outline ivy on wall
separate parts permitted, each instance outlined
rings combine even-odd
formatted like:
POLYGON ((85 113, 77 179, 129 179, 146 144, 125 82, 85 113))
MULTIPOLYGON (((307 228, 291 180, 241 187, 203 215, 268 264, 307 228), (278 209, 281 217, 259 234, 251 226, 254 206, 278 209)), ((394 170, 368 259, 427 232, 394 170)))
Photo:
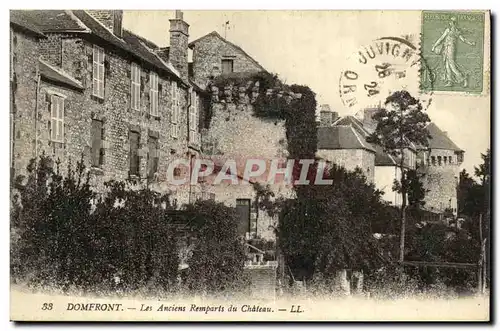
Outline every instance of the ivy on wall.
MULTIPOLYGON (((317 105, 314 92, 309 87, 300 85, 287 85, 280 81, 277 75, 263 72, 255 73, 234 73, 217 76, 210 81, 207 88, 212 95, 212 99, 207 114, 209 118, 213 112, 213 106, 218 103, 249 104, 253 105, 253 116, 265 119, 285 120, 285 125, 289 158, 295 159, 306 158, 314 158, 317 147, 317 127, 315 115, 317 105)), ((207 118, 206 127, 208 127, 211 119, 207 118)))

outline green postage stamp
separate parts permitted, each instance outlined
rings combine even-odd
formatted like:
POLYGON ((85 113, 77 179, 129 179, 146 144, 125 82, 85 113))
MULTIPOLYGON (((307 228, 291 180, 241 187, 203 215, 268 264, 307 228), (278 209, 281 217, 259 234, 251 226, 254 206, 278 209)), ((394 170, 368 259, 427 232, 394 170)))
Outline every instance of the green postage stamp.
POLYGON ((422 11, 422 17, 421 46, 422 56, 426 63, 423 67, 420 78, 421 89, 425 91, 444 91, 478 93, 484 92, 484 54, 485 12, 449 11, 422 11))

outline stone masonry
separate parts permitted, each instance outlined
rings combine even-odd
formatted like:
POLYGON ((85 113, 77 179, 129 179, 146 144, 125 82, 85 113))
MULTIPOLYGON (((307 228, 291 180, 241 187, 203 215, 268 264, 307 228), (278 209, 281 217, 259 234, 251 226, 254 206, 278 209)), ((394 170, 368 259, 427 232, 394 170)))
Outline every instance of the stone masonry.
POLYGON ((193 69, 195 82, 202 87, 206 87, 207 83, 211 77, 215 77, 222 74, 222 60, 233 60, 233 71, 236 73, 266 71, 262 66, 261 66, 240 48, 221 37, 218 33, 214 31, 188 44, 193 50, 193 69))
POLYGON ((151 188, 165 191, 170 188, 165 181, 167 168, 173 158, 185 158, 198 152, 188 148, 188 126, 189 86, 181 79, 143 62, 137 61, 141 67, 140 88, 140 110, 131 109, 131 63, 136 61, 125 52, 86 34, 56 33, 47 33, 48 37, 38 42, 32 38, 14 33, 14 66, 17 83, 13 85, 15 116, 15 128, 14 168, 17 174, 25 174, 26 167, 30 159, 43 153, 61 161, 61 169, 65 170, 68 162, 74 163, 82 158, 91 172, 92 184, 99 190, 104 182, 110 180, 124 180, 129 178, 130 162, 129 158, 130 146, 129 133, 134 130, 140 134, 139 149, 139 177, 133 177, 139 182, 146 184, 147 170, 148 140, 152 136, 158 140, 159 159, 157 175, 151 184, 151 188), (50 140, 51 95, 64 97, 64 142, 54 142, 50 140), (104 97, 100 98, 92 94, 93 56, 93 45, 101 46, 105 52, 104 97), (57 70, 81 83, 83 89, 79 90, 51 80, 41 75, 37 90, 38 57, 57 70), (99 167, 91 167, 91 151, 92 141, 91 130, 92 120, 102 121, 102 147, 104 151, 103 164, 99 167), (177 86, 179 93, 180 114, 178 120, 179 133, 176 138, 171 136, 172 94, 173 83, 177 86), (158 73, 158 116, 150 116, 150 75, 150 70, 158 73))
POLYGON ((38 36, 26 33, 11 27, 10 41, 11 49, 11 105, 10 109, 11 131, 11 166, 13 170, 18 169, 25 169, 30 159, 35 157, 34 146, 36 138, 34 129, 36 121, 35 116, 37 104, 37 88, 38 80, 37 75, 39 47, 38 36))

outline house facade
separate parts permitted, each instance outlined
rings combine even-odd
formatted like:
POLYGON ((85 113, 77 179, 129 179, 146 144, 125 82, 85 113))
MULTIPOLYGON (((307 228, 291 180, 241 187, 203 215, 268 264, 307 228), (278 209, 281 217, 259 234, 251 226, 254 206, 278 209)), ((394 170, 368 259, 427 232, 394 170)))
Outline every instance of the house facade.
MULTIPOLYGON (((164 59, 156 51, 159 47, 122 27, 122 12, 118 10, 74 11, 55 10, 51 11, 11 11, 11 21, 22 20, 35 26, 45 35, 37 43, 38 54, 28 53, 18 46, 12 49, 19 59, 25 56, 34 61, 32 82, 20 81, 13 98, 17 111, 14 122, 13 170, 15 174, 25 174, 29 160, 44 154, 62 162, 60 166, 63 172, 69 163, 73 164, 82 159, 90 170, 92 185, 98 191, 107 180, 130 180, 138 185, 147 185, 157 191, 178 193, 182 203, 186 201, 188 190, 181 192, 166 182, 168 166, 173 159, 194 157, 199 154, 201 139, 198 124, 203 105, 203 95, 189 83, 187 68, 187 32, 181 24, 182 14, 171 20, 171 59, 164 59)), ((14 65, 13 77, 24 76, 25 66, 14 65)))
MULTIPOLYGON (((122 27, 123 12, 119 10, 50 10, 46 11, 11 11, 11 62, 12 66, 11 141, 12 146, 11 161, 14 176, 27 174, 27 167, 31 159, 45 155, 58 162, 62 172, 82 159, 89 170, 92 187, 99 192, 105 191, 104 183, 110 180, 128 181, 135 187, 148 187, 159 192, 170 193, 175 202, 180 205, 199 199, 215 199, 238 209, 249 236, 275 237, 272 225, 277 222, 254 209, 255 191, 243 186, 220 188, 200 183, 193 185, 171 185, 168 180, 171 162, 177 159, 189 160, 223 154, 225 158, 232 158, 242 161, 253 157, 267 161, 286 156, 286 136, 283 122, 254 117, 252 100, 248 99, 238 103, 219 97, 223 92, 208 91, 208 84, 216 77, 222 75, 248 75, 267 71, 240 47, 213 32, 189 43, 189 25, 178 10, 170 21, 170 46, 160 47, 152 42, 122 27), (193 63, 187 62, 190 49, 193 53, 193 63)), ((175 176, 186 176, 182 173, 173 171, 175 176)), ((280 186, 275 191, 286 190, 280 186)))

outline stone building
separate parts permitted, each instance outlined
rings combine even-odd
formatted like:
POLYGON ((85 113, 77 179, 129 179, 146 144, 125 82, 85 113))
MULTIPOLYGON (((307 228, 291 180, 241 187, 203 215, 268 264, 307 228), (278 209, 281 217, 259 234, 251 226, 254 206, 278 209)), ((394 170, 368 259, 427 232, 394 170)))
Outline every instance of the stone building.
POLYGON ((464 151, 460 148, 448 137, 447 133, 443 131, 434 123, 429 123, 427 128, 431 136, 429 140, 429 146, 427 150, 421 151, 420 166, 425 175, 423 178, 424 186, 428 191, 425 200, 425 207, 430 211, 441 213, 447 210, 451 211, 454 215, 457 215, 457 190, 459 178, 460 166, 463 163, 464 151))
POLYGON ((374 182, 374 177, 375 169, 374 165, 376 152, 374 147, 365 141, 363 137, 350 125, 334 125, 336 126, 324 127, 318 127, 318 147, 317 156, 322 159, 332 162, 351 171, 360 168, 369 182, 374 182))
MULTIPOLYGON (((158 46, 122 27, 122 10, 78 11, 50 10, 46 11, 11 11, 11 27, 15 30, 20 20, 36 27, 43 36, 29 37, 30 47, 25 46, 26 42, 11 43, 12 74, 18 82, 12 91, 16 114, 12 123, 15 128, 12 143, 13 170, 15 174, 25 174, 29 160, 43 154, 60 160, 63 171, 69 162, 74 163, 82 158, 90 170, 93 187, 99 190, 105 181, 130 179, 140 185, 147 185, 159 191, 179 191, 166 182, 168 164, 175 158, 190 158, 199 154, 201 144, 199 118, 204 106, 204 92, 189 82, 188 71, 188 27, 179 12, 170 22, 170 37, 171 41, 169 59, 165 57, 158 46)), ((182 202, 187 202, 186 191, 177 193, 182 202)))
MULTIPOLYGON (((347 116, 340 118, 327 107, 323 106, 320 112, 320 123, 318 131, 318 156, 325 159, 343 166, 347 169, 352 170, 357 167, 364 170, 365 175, 369 179, 367 170, 370 168, 374 170, 370 175, 376 188, 384 192, 383 199, 395 206, 400 206, 402 202, 400 194, 392 190, 394 180, 400 180, 401 174, 400 165, 401 159, 384 152, 382 148, 374 144, 369 144, 366 139, 376 127, 376 122, 371 118, 378 108, 365 109, 361 117, 347 116), (369 158, 367 148, 363 155, 361 146, 368 146, 373 152, 374 158, 369 158), (358 146, 357 150, 352 146, 358 146)), ((431 136, 428 148, 420 148, 412 142, 408 142, 408 146, 404 151, 404 169, 417 169, 423 176, 424 187, 427 191, 424 208, 435 213, 442 213, 446 210, 451 210, 456 216, 457 200, 457 190, 459 171, 459 167, 463 160, 463 152, 435 123, 430 122, 427 127, 431 136)))
POLYGON ((200 86, 205 87, 211 78, 224 74, 239 73, 262 72, 267 72, 261 65, 240 47, 222 37, 218 32, 214 31, 189 43, 189 47, 193 50, 193 61, 190 65, 194 82, 200 86))
POLYGON ((35 126, 35 116, 34 112, 37 107, 37 97, 39 81, 38 68, 39 41, 46 38, 42 31, 23 16, 11 11, 10 24, 10 114, 9 118, 10 124, 10 166, 12 175, 14 175, 14 169, 25 168, 27 164, 20 158, 21 154, 24 158, 31 158, 35 156, 33 144, 36 140, 34 128, 35 126))
MULTIPOLYGON (((122 23, 123 13, 119 10, 50 10, 45 11, 11 11, 11 46, 12 82, 12 167, 14 175, 26 175, 26 168, 30 160, 44 154, 61 162, 60 167, 63 172, 82 158, 90 172, 92 185, 98 191, 103 190, 103 183, 110 180, 130 180, 137 185, 146 185, 160 192, 171 192, 179 205, 201 198, 215 198, 238 209, 242 215, 250 236, 273 237, 272 220, 252 208, 250 201, 255 200, 255 191, 239 185, 222 188, 202 184, 178 186, 170 185, 167 179, 168 166, 176 159, 190 160, 219 154, 242 161, 253 158, 269 161, 279 157, 286 158, 286 139, 283 121, 268 120, 253 116, 252 100, 248 98, 236 102, 224 96, 226 91, 208 92, 207 84, 220 75, 250 75, 267 71, 240 47, 224 39, 215 31, 189 43, 189 24, 184 21, 182 12, 176 11, 175 18, 170 20, 170 46, 162 47, 123 28, 122 23), (193 51, 193 63, 188 63, 189 49, 193 51)), ((292 190, 282 186, 272 188, 277 192, 292 190)), ((187 175, 177 172, 176 176, 187 175)))

